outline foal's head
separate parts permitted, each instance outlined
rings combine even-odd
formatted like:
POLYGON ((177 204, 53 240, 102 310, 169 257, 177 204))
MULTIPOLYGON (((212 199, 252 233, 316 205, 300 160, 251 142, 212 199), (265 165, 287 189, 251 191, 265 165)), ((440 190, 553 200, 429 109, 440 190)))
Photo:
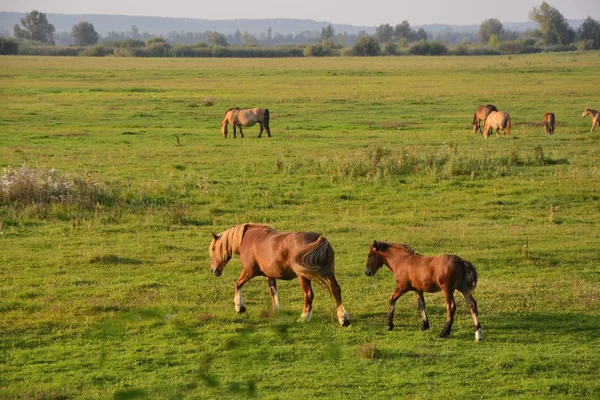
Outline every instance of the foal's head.
POLYGON ((384 265, 384 258, 381 253, 387 251, 391 246, 387 243, 374 241, 369 251, 366 265, 365 274, 368 276, 374 276, 378 269, 384 265))
POLYGON ((222 272, 225 266, 231 258, 232 254, 224 250, 220 242, 221 235, 218 236, 212 233, 213 238, 211 244, 209 248, 209 252, 211 257, 211 273, 218 277, 222 275, 222 272))
POLYGON ((474 116, 472 124, 473 133, 475 133, 479 130, 480 126, 479 118, 477 117, 477 113, 475 113, 474 116))
POLYGON ((229 122, 226 121, 222 122, 220 127, 224 138, 227 138, 228 130, 227 125, 228 127, 228 123, 229 122))
POLYGON ((582 112, 582 117, 585 117, 591 114, 590 109, 591 108, 585 108, 583 114, 582 112))

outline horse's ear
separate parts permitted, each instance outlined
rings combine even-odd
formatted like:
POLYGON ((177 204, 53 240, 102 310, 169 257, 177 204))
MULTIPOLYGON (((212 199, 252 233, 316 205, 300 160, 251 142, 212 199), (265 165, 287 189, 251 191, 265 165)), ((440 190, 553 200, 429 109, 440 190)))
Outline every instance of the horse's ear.
POLYGON ((213 240, 217 240, 218 238, 218 236, 211 231, 211 232, 213 239, 213 240))
POLYGON ((372 245, 373 248, 377 249, 378 244, 376 240, 375 239, 372 245))

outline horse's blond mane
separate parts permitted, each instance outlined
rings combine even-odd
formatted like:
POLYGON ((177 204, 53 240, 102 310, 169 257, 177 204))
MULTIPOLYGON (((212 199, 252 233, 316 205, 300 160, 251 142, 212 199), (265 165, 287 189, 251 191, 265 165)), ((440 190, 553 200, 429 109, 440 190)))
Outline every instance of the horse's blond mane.
POLYGON ((249 224, 240 224, 229 229, 219 234, 218 239, 215 244, 214 249, 211 247, 212 256, 224 261, 228 260, 234 254, 239 254, 239 248, 246 229, 249 224))

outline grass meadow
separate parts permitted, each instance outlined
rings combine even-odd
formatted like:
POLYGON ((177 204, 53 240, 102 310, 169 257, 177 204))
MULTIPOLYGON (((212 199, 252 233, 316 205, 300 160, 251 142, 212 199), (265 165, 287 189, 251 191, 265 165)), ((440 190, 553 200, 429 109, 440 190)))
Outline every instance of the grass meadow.
POLYGON ((155 399, 258 398, 262 399, 463 398, 600 398, 600 131, 589 133, 591 120, 580 118, 585 106, 600 108, 597 79, 600 52, 481 57, 438 57, 258 59, 177 59, 25 57, 0 57, 0 177, 6 187, 10 173, 47 174, 41 192, 33 195, 33 177, 14 194, 0 194, 0 397, 11 399, 155 399), (234 284, 241 267, 234 257, 219 279, 209 273, 210 234, 249 221, 269 224, 279 230, 314 230, 328 238, 336 252, 336 273, 352 325, 345 329, 337 325, 334 303, 325 289, 316 284, 312 322, 296 323, 302 309, 302 292, 297 281, 279 282, 280 313, 273 316, 266 281, 257 277, 244 286, 245 315, 233 312, 234 284), (457 297, 457 312, 451 338, 437 338, 446 320, 442 294, 425 295, 432 329, 421 333, 416 297, 409 292, 396 303, 395 331, 386 332, 387 301, 396 284, 386 268, 372 278, 363 275, 367 252, 373 239, 407 243, 421 254, 455 253, 472 262, 480 272, 476 294, 485 341, 475 343, 471 319, 463 299, 457 297), (257 139, 258 127, 245 128, 245 139, 223 138, 218 127, 225 110, 233 106, 270 108, 272 137, 257 139), (486 138, 470 131, 476 105, 490 102, 512 116, 512 135, 486 138), (556 113, 556 135, 547 137, 540 121, 547 111, 556 113), (69 195, 47 193, 61 180, 81 190, 69 195))

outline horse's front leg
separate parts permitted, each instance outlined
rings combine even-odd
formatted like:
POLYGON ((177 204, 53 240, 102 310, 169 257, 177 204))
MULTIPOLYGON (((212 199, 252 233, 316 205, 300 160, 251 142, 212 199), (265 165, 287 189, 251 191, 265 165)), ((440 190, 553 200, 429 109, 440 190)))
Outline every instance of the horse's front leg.
POLYGON ((278 293, 277 288, 276 279, 272 278, 267 278, 267 280, 269 287, 269 292, 271 296, 272 300, 272 306, 273 312, 277 312, 281 309, 280 308, 278 297, 278 293))
POLYGON ((234 121, 232 124, 233 126, 233 130, 234 138, 237 138, 236 133, 237 125, 234 121))
POLYGON ((300 276, 299 277, 300 284, 304 294, 304 304, 303 311, 298 321, 301 322, 309 322, 312 316, 312 304, 314 296, 311 285, 311 281, 307 278, 300 276))
POLYGON ((388 314, 388 319, 387 328, 389 331, 393 330, 394 326, 393 322, 395 306, 397 299, 409 290, 405 287, 398 286, 390 297, 389 301, 388 314))
POLYGON ((449 336, 453 324, 455 311, 456 311, 456 306, 453 294, 454 289, 442 288, 444 293, 445 303, 446 301, 447 315, 447 320, 445 325, 440 334, 440 337, 443 338, 449 336))
POLYGON ((244 268, 241 273, 237 281, 236 280, 234 300, 235 308, 236 312, 243 313, 247 310, 243 302, 242 295, 242 286, 249 280, 255 276, 252 272, 249 271, 244 268))

